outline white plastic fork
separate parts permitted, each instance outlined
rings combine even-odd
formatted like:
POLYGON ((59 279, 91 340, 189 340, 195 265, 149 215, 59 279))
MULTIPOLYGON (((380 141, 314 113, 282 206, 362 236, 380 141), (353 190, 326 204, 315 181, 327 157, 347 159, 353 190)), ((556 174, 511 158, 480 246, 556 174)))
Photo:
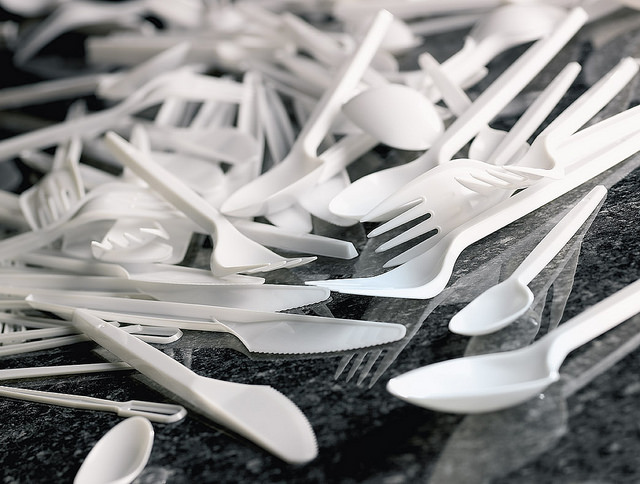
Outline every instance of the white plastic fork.
MULTIPOLYGON (((417 178, 376 207, 364 217, 364 221, 389 220, 369 233, 372 238, 429 213, 430 218, 412 227, 379 247, 377 251, 384 251, 434 230, 439 232, 436 238, 421 245, 422 249, 433 244, 458 225, 509 196, 515 189, 537 183, 544 175, 554 179, 562 176, 566 165, 581 154, 564 151, 561 157, 557 147, 594 115, 623 88, 638 71, 638 62, 627 57, 561 114, 539 135, 524 156, 503 167, 495 167, 481 161, 460 159, 435 168, 417 178), (523 167, 524 173, 520 174, 519 167, 523 167)), ((589 147, 594 150, 609 143, 610 135, 606 127, 614 121, 601 122, 590 128, 589 147)), ((572 76, 571 72, 564 70, 564 78, 561 74, 550 84, 531 107, 536 110, 538 103, 545 104, 547 96, 566 90, 565 81, 567 76, 572 76)), ((634 117, 633 112, 624 115, 634 117)), ((404 257, 395 260, 405 261, 404 257)))
MULTIPOLYGON (((625 111, 584 129, 572 136, 562 145, 557 148, 556 156, 566 164, 566 169, 575 169, 574 165, 579 164, 582 160, 594 156, 601 155, 612 149, 611 140, 624 139, 635 134, 637 121, 640 110, 633 108, 625 111), (595 139, 598 148, 594 150, 593 143, 595 139)), ((407 261, 434 246, 440 240, 447 234, 443 232, 437 236, 426 240, 408 249, 404 252, 394 257, 385 264, 386 267, 402 264, 407 261)), ((502 198, 503 200, 509 197, 513 191, 498 189, 494 186, 492 192, 498 201, 496 191, 506 192, 502 198)), ((421 226, 415 230, 424 231, 428 226, 424 224, 417 224, 421 226)), ((539 183, 546 181, 542 179, 539 183)), ((463 216, 460 220, 464 220, 463 216)))
MULTIPOLYGON (((438 230, 423 246, 433 244, 440 238, 457 226, 494 204, 507 197, 510 193, 506 189, 494 190, 490 193, 480 193, 471 191, 456 181, 458 177, 471 173, 484 173, 490 169, 486 164, 471 160, 455 160, 450 163, 444 164, 433 168, 420 177, 424 194, 416 202, 396 203, 397 198, 404 197, 405 192, 401 191, 390 197, 364 217, 363 220, 390 219, 371 231, 368 237, 376 237, 428 213, 429 218, 405 230, 400 234, 377 247, 376 252, 382 252, 430 232, 438 230), (387 212, 387 207, 395 207, 387 212)), ((506 158, 511 158, 535 128, 538 122, 542 120, 565 92, 579 70, 578 64, 570 64, 553 81, 527 110, 509 132, 502 139, 511 146, 504 154, 506 158)), ((519 175, 509 177, 499 173, 494 179, 494 183, 522 183, 525 178, 519 175)), ((444 94, 446 89, 441 89, 444 94)))
MULTIPOLYGON (((56 149, 51 170, 36 184, 23 192, 19 198, 20 207, 25 218, 32 229, 36 230, 48 225, 56 220, 69 209, 75 203, 83 197, 85 192, 84 184, 79 169, 79 161, 82 149, 81 139, 76 135, 72 135, 69 140, 59 145, 56 149)), ((83 117, 86 110, 83 102, 77 102, 71 105, 67 114, 67 120, 79 119, 83 117)))
POLYGON ((510 66, 475 101, 469 109, 456 119, 428 151, 412 162, 370 174, 355 181, 330 203, 331 212, 349 218, 359 219, 381 202, 416 177, 437 165, 447 162, 487 123, 507 105, 535 76, 573 36, 587 20, 586 13, 580 7, 570 11, 566 17, 550 35, 534 44, 510 66))
POLYGON ((640 150, 640 137, 637 129, 630 131, 627 123, 627 132, 612 136, 609 146, 597 153, 589 155, 567 167, 565 177, 559 180, 545 179, 490 208, 447 234, 433 246, 425 251, 418 251, 417 255, 400 266, 380 275, 368 278, 359 278, 331 281, 308 281, 307 284, 323 286, 335 291, 353 294, 424 299, 433 297, 441 292, 446 286, 453 272, 454 265, 459 255, 466 247, 535 210, 609 169, 640 150))
POLYGON ((210 262, 213 275, 220 276, 241 272, 254 272, 269 271, 286 267, 293 267, 313 261, 316 257, 300 258, 285 258, 278 255, 242 235, 225 216, 182 182, 179 178, 148 158, 142 153, 115 133, 109 131, 105 138, 107 146, 121 162, 144 180, 165 199, 184 213, 213 238, 214 244, 210 262))
MULTIPOLYGON (((114 221, 100 242, 96 240, 91 240, 91 253, 95 259, 118 262, 167 262, 174 254, 174 244, 166 243, 170 236, 166 229, 156 220, 148 220, 143 218, 129 217, 122 217, 114 221)), ((150 141, 145 130, 139 125, 135 125, 132 129, 131 138, 134 145, 146 153, 151 151, 150 141)), ((133 183, 142 183, 139 179, 125 169, 121 177, 125 180, 129 180, 133 183)), ((63 250, 69 251, 70 242, 65 239, 67 243, 63 243, 63 250)), ((74 233, 72 238, 78 240, 74 233)))
MULTIPOLYGON (((534 149, 519 159, 503 167, 507 174, 522 175, 522 180, 515 188, 520 188, 535 182, 543 177, 560 178, 564 175, 564 164, 558 161, 557 150, 570 136, 574 134, 614 98, 629 82, 639 71, 640 65, 637 59, 625 57, 605 75, 552 121, 538 137, 543 143, 544 149, 536 153, 534 149)), ((469 177, 462 177, 457 180, 470 189, 485 193, 491 184, 490 177, 501 174, 498 170, 492 169, 487 175, 484 187, 482 177, 477 177, 478 183, 469 177)), ((590 142, 597 147, 599 140, 594 137, 590 142)), ((598 137, 606 143, 607 138, 598 137)), ((499 182, 493 185, 500 187, 499 182)), ((595 128, 590 132, 596 132, 595 128)), ((506 189, 510 187, 503 185, 506 189)))
POLYGON ((175 217, 176 213, 163 204, 161 200, 151 194, 145 193, 138 187, 122 184, 107 184, 91 191, 75 204, 56 221, 36 231, 30 231, 0 240, 0 259, 10 259, 45 246, 56 240, 72 229, 100 220, 113 220, 121 216, 131 216, 134 212, 139 216, 155 217, 159 220, 169 217, 175 217))

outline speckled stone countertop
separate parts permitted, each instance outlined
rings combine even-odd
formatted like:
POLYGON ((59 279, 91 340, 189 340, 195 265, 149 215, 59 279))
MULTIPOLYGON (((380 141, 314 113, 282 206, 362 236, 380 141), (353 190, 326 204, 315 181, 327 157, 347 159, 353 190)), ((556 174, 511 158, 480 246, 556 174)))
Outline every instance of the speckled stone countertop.
MULTIPOLYGON (((316 432, 320 455, 311 463, 297 467, 283 462, 190 411, 185 420, 174 424, 154 424, 155 440, 149 463, 136 483, 280 482, 405 483, 640 483, 640 317, 633 318, 569 355, 561 370, 561 378, 536 399, 503 411, 468 416, 435 412, 405 404, 385 391, 388 378, 430 363, 462 355, 479 354, 524 346, 588 307, 640 277, 640 189, 640 156, 635 156, 596 179, 463 251, 447 290, 429 301, 351 296, 333 293, 329 301, 303 309, 305 313, 396 322, 407 326, 407 337, 386 347, 348 353, 296 356, 250 355, 232 335, 185 332, 183 339, 160 348, 201 375, 237 382, 271 385, 300 406, 316 432), (532 309, 512 325, 492 335, 470 338, 452 334, 447 329, 448 320, 472 298, 511 272, 562 215, 596 183, 604 184, 610 191, 599 211, 530 285, 536 297, 532 309)), ((112 414, 62 408, 1 398, 0 403, 0 476, 3 484, 71 482, 88 450, 104 433, 122 419, 112 414)), ((585 66, 573 94, 588 86, 625 55, 640 56, 640 34, 635 28, 623 31, 638 14, 600 21, 582 32, 528 89, 533 96, 566 61, 577 60, 585 66)), ((115 399, 171 401, 158 388, 137 374, 126 372, 15 381, 11 385, 115 399)), ((362 253, 358 260, 337 262, 320 258, 315 264, 269 275, 274 282, 300 283, 309 278, 371 274, 385 258, 372 252, 378 242, 366 241, 366 226, 341 229, 318 223, 317 232, 350 238, 362 253)), ((77 345, 0 359, 0 369, 104 360, 108 355, 90 342, 77 345)), ((404 160, 410 154, 379 150, 353 166, 355 177, 379 163, 383 154, 387 160, 404 160)), ((635 81, 599 117, 605 117, 638 102, 640 91, 635 81)), ((190 254, 188 263, 206 267, 207 246, 190 254)))

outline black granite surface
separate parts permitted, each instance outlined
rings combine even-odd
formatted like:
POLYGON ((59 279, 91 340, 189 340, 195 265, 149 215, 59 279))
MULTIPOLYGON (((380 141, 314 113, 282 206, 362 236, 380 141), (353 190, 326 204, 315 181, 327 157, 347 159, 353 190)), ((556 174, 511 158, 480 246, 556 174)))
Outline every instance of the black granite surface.
MULTIPOLYGON (((591 182, 465 250, 461 256, 448 288, 432 300, 390 299, 333 294, 329 301, 302 309, 306 313, 397 322, 408 327, 405 339, 384 347, 348 353, 299 356, 250 355, 233 336, 187 332, 181 340, 159 348, 201 375, 237 382, 271 385, 293 400, 306 415, 317 434, 319 457, 307 465, 291 466, 191 411, 184 421, 168 425, 154 424, 155 440, 149 463, 135 483, 257 482, 427 483, 640 483, 640 316, 632 319, 570 354, 561 370, 561 379, 537 398, 504 411, 465 416, 429 411, 399 401, 384 390, 389 378, 420 366, 465 354, 479 354, 525 346, 574 315, 640 277, 640 242, 638 231, 640 204, 640 156, 635 156, 591 182), (512 325, 493 335, 469 338, 450 333, 446 326, 452 315, 478 294, 508 275, 569 208, 596 183, 603 184, 610 190, 600 210, 530 285, 536 297, 532 309, 512 325)), ((0 399, 0 474, 3 484, 70 482, 92 445, 121 419, 115 415, 0 399)), ((581 61, 584 67, 572 95, 591 84, 624 55, 640 56, 640 30, 624 31, 620 21, 638 17, 628 11, 621 17, 606 19, 585 30, 528 89, 529 96, 542 88, 557 69, 569 60, 581 61)), ((120 372, 78 377, 61 377, 10 382, 17 386, 124 400, 171 401, 159 388, 133 372, 120 372)), ((372 252, 379 241, 367 241, 364 226, 341 229, 317 222, 318 233, 339 235, 353 241, 361 252, 359 259, 338 262, 322 258, 312 265, 268 275, 274 282, 299 283, 307 279, 373 274, 385 258, 372 252)), ((0 359, 0 368, 8 368, 104 360, 110 356, 90 342, 68 347, 0 359)), ((357 162, 351 171, 356 177, 376 166, 383 159, 401 161, 414 155, 380 149, 357 162)), ((640 90, 635 81, 599 117, 604 117, 639 102, 640 90)), ((432 40, 435 51, 442 57, 457 46, 446 37, 432 40)), ((188 264, 205 267, 208 259, 206 245, 189 256, 188 264)), ((507 127, 513 120, 506 117, 495 124, 507 127)), ((497 61, 509 62, 509 53, 497 61)))

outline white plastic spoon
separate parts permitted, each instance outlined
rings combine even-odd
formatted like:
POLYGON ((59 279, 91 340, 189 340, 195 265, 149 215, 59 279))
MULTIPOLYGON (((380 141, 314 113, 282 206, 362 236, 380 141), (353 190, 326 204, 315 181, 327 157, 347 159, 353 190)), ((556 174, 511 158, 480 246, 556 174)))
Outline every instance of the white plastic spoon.
POLYGON ((423 407, 442 411, 460 413, 479 413, 503 409, 526 401, 534 397, 559 378, 558 371, 567 355, 575 349, 597 337, 633 316, 640 311, 640 281, 636 281, 613 295, 586 310, 527 347, 515 350, 491 354, 459 358, 430 365, 413 370, 390 380, 387 385, 387 390, 398 398, 423 407))
POLYGON ((537 42, 521 56, 477 98, 470 108, 454 121, 428 151, 411 162, 369 174, 355 181, 331 202, 329 210, 344 217, 360 219, 377 205, 415 178, 436 165, 446 163, 498 113, 508 104, 573 36, 587 20, 586 13, 579 7, 568 13, 564 21, 547 37, 537 42))
POLYGON ((82 484, 86 483, 97 484, 126 484, 132 482, 145 467, 149 458, 153 444, 154 436, 153 428, 149 420, 143 417, 136 416, 128 418, 112 428, 101 438, 91 450, 83 462, 74 480, 74 484, 82 484))
POLYGON ((354 90, 376 51, 392 19, 392 15, 382 10, 373 21, 367 35, 349 60, 343 64, 333 86, 326 90, 312 112, 286 158, 262 175, 233 193, 222 205, 221 212, 235 216, 253 216, 278 211, 291 206, 293 202, 290 197, 281 197, 274 199, 273 195, 286 188, 291 184, 323 164, 316 154, 320 144, 330 130, 333 121, 339 113, 342 106, 353 94, 354 90))
POLYGON ((539 39, 549 34, 552 30, 565 15, 567 10, 555 6, 536 3, 531 5, 514 4, 501 6, 479 20, 465 39, 463 48, 443 63, 443 67, 446 71, 458 84, 462 83, 488 64, 495 57, 500 53, 518 45, 539 39))
POLYGON ((470 303, 450 320, 449 328, 452 332, 465 335, 474 335, 487 334, 498 330, 506 326, 525 313, 534 300, 534 295, 527 285, 556 255, 560 251, 600 204, 606 194, 606 188, 586 196, 560 220, 558 224, 553 228, 508 278, 484 292, 470 303))
POLYGON ((374 138, 387 145, 395 148, 407 150, 423 150, 429 148, 437 137, 443 133, 444 125, 434 105, 426 96, 410 87, 399 84, 387 84, 367 89, 351 98, 342 108, 343 113, 355 124, 374 138))

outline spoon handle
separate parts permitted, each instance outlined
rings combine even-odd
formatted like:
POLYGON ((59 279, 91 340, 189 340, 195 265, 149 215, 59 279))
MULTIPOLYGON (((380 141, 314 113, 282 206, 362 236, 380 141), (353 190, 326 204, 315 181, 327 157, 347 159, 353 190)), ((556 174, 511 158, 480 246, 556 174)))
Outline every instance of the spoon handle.
POLYGON ((394 17, 389 12, 382 10, 375 17, 367 33, 351 58, 345 62, 336 76, 336 80, 330 88, 321 97, 299 135, 293 150, 299 143, 306 152, 315 152, 328 131, 334 119, 357 85, 379 47, 394 17))
POLYGON ((497 166, 502 166, 508 164, 516 154, 549 115, 565 94, 581 70, 580 64, 572 62, 565 66, 561 72, 550 82, 540 94, 529 106, 497 146, 486 161, 497 166))
POLYGON ((559 140, 565 139, 573 134, 609 103, 630 81, 639 72, 639 63, 635 58, 625 57, 613 68, 567 108, 553 120, 545 130, 544 134, 559 140))
POLYGON ((598 185, 591 190, 583 199, 574 206, 542 240, 510 276, 526 285, 545 267, 569 241, 599 205, 608 191, 604 186, 598 185))
POLYGON ((586 14, 582 8, 575 8, 569 12, 565 18, 549 36, 540 40, 533 45, 496 79, 475 101, 444 133, 427 153, 437 153, 435 161, 439 164, 450 160, 477 132, 509 103, 561 49, 575 34, 587 20, 586 14))
POLYGON ((560 326, 539 341, 545 339, 548 346, 547 362, 551 368, 559 368, 567 355, 572 351, 606 332, 640 312, 640 279, 589 308, 560 326))

